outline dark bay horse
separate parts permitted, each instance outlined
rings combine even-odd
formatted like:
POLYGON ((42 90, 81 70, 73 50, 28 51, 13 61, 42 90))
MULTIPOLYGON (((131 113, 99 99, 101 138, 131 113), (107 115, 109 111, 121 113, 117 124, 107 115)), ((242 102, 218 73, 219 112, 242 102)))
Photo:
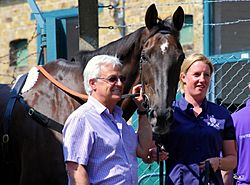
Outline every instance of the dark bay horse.
MULTIPOLYGON (((158 17, 158 13, 154 4, 147 9, 145 20, 146 27, 140 28, 134 32, 122 38, 94 51, 80 51, 71 62, 67 61, 59 60, 51 62, 43 66, 46 71, 62 84, 79 93, 84 94, 83 79, 82 73, 89 59, 98 54, 106 54, 118 56, 123 64, 123 68, 122 72, 127 78, 125 85, 124 94, 129 93, 132 86, 139 83, 143 84, 144 95, 145 99, 145 105, 148 109, 148 117, 152 125, 154 134, 165 134, 168 130, 168 123, 172 117, 171 105, 176 93, 180 67, 184 58, 183 50, 179 42, 179 32, 183 26, 184 18, 184 13, 182 8, 178 7, 172 16, 162 20, 158 17)), ((26 110, 21 100, 16 100, 8 130, 9 138, 7 154, 8 161, 3 161, 2 158, 6 153, 2 149, 3 144, 1 141, 0 156, 0 183, 4 185, 67 185, 67 176, 64 165, 62 149, 62 137, 61 133, 40 125, 32 118, 26 110)), ((23 99, 31 107, 59 123, 63 124, 69 114, 86 101, 75 97, 70 94, 65 92, 52 83, 43 75, 39 73, 37 81, 30 90, 22 94, 23 99)), ((3 130, 3 118, 10 95, 10 86, 6 85, 0 85, 0 133, 2 138, 3 130)), ((127 121, 136 109, 136 107, 131 98, 125 98, 120 103, 124 111, 124 117, 127 121)))

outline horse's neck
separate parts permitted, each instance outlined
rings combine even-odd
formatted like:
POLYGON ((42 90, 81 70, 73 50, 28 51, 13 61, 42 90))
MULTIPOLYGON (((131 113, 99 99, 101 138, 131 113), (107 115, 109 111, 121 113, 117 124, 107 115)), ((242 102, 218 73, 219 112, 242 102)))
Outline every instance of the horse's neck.
POLYGON ((142 27, 134 32, 125 36, 102 47, 94 51, 93 52, 92 54, 93 56, 99 54, 106 54, 116 56, 122 60, 122 62, 128 62, 132 61, 127 58, 131 58, 129 59, 140 56, 141 51, 141 47, 142 41, 144 38, 144 27, 142 27))
MULTIPOLYGON (((38 80, 34 87, 26 93, 23 94, 23 96, 28 105, 34 108, 38 111, 44 114, 50 118, 63 124, 70 113, 74 111, 81 104, 53 84, 46 78, 40 74, 38 80)), ((84 93, 83 86, 83 81, 82 74, 81 70, 73 70, 66 72, 58 68, 57 71, 63 78, 59 78, 52 75, 65 86, 80 93, 84 93)))

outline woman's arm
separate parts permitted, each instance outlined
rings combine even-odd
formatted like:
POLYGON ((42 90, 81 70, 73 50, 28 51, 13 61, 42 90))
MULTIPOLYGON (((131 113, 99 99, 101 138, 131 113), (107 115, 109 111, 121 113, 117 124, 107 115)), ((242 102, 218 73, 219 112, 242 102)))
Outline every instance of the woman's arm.
POLYGON ((237 157, 236 144, 235 140, 224 140, 223 143, 223 156, 220 160, 220 165, 219 169, 227 171, 228 170, 232 170, 236 168, 237 164, 237 157))
MULTIPOLYGON (((209 160, 212 167, 214 171, 217 171, 218 169, 226 171, 230 170, 234 170, 232 169, 236 168, 237 162, 237 158, 236 145, 235 140, 224 140, 223 142, 223 146, 222 153, 223 157, 215 157, 207 159, 208 160, 209 160)), ((204 168, 205 164, 205 161, 201 162, 200 168, 204 168)))

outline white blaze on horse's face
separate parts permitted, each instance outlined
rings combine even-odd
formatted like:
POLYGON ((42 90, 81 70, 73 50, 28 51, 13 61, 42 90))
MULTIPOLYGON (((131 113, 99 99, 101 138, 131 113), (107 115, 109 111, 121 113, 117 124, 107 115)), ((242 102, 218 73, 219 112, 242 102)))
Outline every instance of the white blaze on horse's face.
POLYGON ((161 45, 160 47, 163 55, 164 55, 167 50, 169 44, 167 40, 166 42, 161 45))

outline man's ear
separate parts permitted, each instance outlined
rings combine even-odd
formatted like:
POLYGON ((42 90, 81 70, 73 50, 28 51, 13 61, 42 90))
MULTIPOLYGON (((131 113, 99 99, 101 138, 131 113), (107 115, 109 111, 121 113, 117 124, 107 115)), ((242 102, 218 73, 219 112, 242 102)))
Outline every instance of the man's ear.
POLYGON ((90 79, 89 82, 89 84, 91 88, 93 91, 96 90, 96 79, 90 79))

